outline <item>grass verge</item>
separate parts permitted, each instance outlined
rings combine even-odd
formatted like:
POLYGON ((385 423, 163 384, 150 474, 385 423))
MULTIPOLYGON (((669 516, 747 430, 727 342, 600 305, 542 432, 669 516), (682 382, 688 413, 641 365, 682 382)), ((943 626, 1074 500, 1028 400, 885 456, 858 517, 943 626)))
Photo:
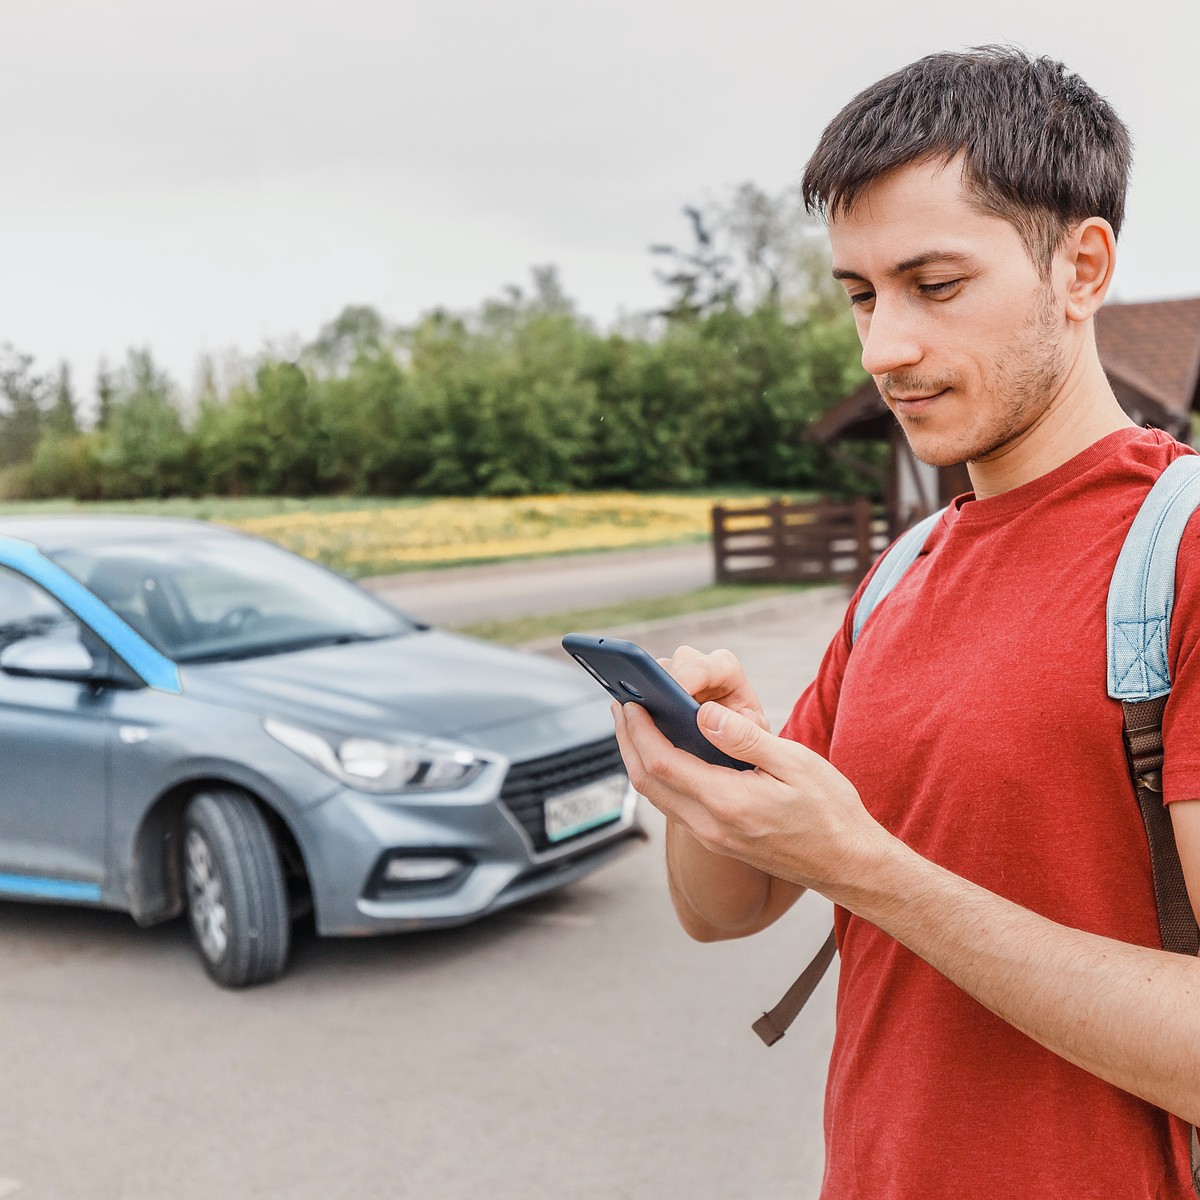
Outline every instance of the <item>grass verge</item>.
POLYGON ((595 630, 638 624, 647 621, 687 615, 735 605, 769 596, 801 590, 812 585, 800 584, 728 584, 711 586, 673 595, 638 599, 606 606, 498 621, 477 622, 457 627, 456 632, 507 645, 514 645, 559 636, 568 632, 595 630))
POLYGON ((497 562, 702 541, 709 537, 712 504, 764 498, 744 495, 745 488, 698 493, 587 493, 522 497, 430 498, 328 497, 303 500, 282 497, 182 499, 82 504, 60 501, 0 504, 0 516, 57 513, 123 513, 197 518, 232 525, 356 578, 461 564, 497 562))

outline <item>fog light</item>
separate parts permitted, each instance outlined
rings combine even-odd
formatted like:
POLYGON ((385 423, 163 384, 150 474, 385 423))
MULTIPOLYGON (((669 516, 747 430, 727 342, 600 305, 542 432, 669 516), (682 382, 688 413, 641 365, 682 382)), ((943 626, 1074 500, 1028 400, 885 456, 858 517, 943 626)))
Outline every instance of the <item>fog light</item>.
POLYGON ((393 857, 386 863, 381 880, 386 884, 401 884, 435 882, 449 878, 459 872, 464 865, 460 859, 453 857, 393 857))

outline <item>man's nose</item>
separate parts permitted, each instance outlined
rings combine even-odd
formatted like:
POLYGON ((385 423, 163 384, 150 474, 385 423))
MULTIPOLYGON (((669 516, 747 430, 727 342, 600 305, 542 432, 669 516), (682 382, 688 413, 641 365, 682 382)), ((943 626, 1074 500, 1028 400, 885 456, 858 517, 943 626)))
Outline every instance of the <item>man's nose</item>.
POLYGON ((923 357, 922 344, 912 321, 898 306, 885 304, 877 300, 867 328, 862 337, 862 365, 867 372, 876 377, 917 365, 923 357))

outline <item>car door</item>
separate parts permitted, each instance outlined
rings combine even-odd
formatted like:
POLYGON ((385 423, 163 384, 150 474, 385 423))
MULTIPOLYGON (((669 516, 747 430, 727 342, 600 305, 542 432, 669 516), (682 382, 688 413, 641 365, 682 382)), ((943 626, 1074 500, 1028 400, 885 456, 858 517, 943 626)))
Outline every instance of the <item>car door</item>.
MULTIPOLYGON (((109 744, 113 726, 108 692, 80 683, 10 674, 0 670, 0 894, 75 900, 98 900, 105 880, 109 744)), ((81 640, 84 631, 79 621, 45 590, 11 568, 0 566, 0 651, 29 638, 81 640)))

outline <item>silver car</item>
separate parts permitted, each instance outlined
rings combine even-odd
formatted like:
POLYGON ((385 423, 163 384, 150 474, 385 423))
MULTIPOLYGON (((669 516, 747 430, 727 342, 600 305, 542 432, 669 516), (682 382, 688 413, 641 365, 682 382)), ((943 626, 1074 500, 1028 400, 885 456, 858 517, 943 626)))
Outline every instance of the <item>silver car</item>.
POLYGON ((423 627, 336 574, 260 540, 199 522, 151 518, 45 517, 0 520, 0 896, 86 904, 129 911, 140 925, 161 922, 186 910, 202 962, 214 981, 235 987, 271 981, 286 967, 293 917, 310 909, 321 935, 373 934, 461 924, 581 878, 626 850, 642 833, 603 691, 576 668, 423 627))

